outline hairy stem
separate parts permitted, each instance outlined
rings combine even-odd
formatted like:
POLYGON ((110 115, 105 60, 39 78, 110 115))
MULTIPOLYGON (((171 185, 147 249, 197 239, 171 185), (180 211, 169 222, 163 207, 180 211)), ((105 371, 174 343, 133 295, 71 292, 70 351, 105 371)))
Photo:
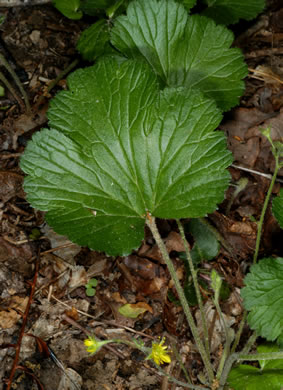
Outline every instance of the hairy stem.
MULTIPOLYGON (((250 336, 250 337, 246 345, 240 353, 234 353, 229 356, 225 364, 219 383, 219 389, 217 390, 222 390, 224 387, 226 383, 228 376, 233 364, 238 360, 238 356, 247 356, 247 354, 252 346, 256 340, 257 336, 255 332, 250 336)), ((251 356, 256 356, 254 355, 248 355, 251 356)))
POLYGON ((271 182, 266 196, 265 199, 260 218, 258 225, 256 241, 255 253, 254 254, 253 261, 254 265, 257 261, 259 251, 261 236, 264 219, 265 215, 268 205, 272 192, 273 187, 276 180, 276 177, 280 167, 279 166, 279 159, 278 155, 274 154, 275 160, 275 167, 271 182))
POLYGON ((214 375, 211 363, 209 357, 206 352, 205 348, 201 340, 196 326, 188 304, 182 287, 177 276, 174 266, 167 252, 166 248, 160 235, 157 228, 154 217, 148 215, 146 219, 146 223, 150 229, 157 244, 160 250, 168 268, 170 274, 173 281, 183 308, 186 317, 188 322, 199 352, 202 358, 210 383, 213 383, 214 375))
POLYGON ((247 315, 247 314, 246 310, 243 315, 242 319, 240 323, 239 328, 236 334, 234 342, 231 349, 231 354, 233 354, 235 352, 240 340, 245 323, 247 315))
POLYGON ((190 384, 192 383, 189 376, 188 372, 183 363, 176 344, 175 342, 172 342, 172 346, 173 352, 176 357, 179 364, 184 374, 188 384, 190 384))
POLYGON ((204 335, 204 339, 206 351, 207 356, 210 356, 209 338, 207 325, 203 303, 197 278, 197 273, 194 267, 192 259, 190 254, 190 250, 189 245, 186 239, 184 229, 180 221, 181 220, 177 220, 178 228, 180 232, 183 242, 185 248, 186 256, 189 266, 192 277, 198 303, 200 311, 201 317, 202 326, 204 335))
POLYGON ((229 355, 229 351, 231 343, 231 338, 229 335, 229 331, 226 325, 220 306, 218 300, 214 300, 214 303, 221 321, 222 322, 225 333, 226 340, 224 350, 222 354, 220 362, 218 368, 216 378, 219 379, 220 379, 224 366, 225 362, 227 359, 229 355))

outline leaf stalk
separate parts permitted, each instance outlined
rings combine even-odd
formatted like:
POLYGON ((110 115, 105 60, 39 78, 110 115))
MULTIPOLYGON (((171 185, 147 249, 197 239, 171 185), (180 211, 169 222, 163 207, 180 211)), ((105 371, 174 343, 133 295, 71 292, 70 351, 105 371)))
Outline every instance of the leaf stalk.
POLYGON ((214 379, 214 374, 210 360, 210 359, 206 352, 204 345, 201 340, 194 320, 192 315, 188 304, 182 287, 178 278, 173 264, 169 256, 165 246, 157 228, 154 216, 148 215, 146 219, 146 223, 152 233, 157 245, 161 252, 164 260, 168 268, 171 277, 173 281, 183 308, 186 317, 191 331, 193 336, 199 352, 201 356, 208 376, 209 382, 212 383, 214 379))

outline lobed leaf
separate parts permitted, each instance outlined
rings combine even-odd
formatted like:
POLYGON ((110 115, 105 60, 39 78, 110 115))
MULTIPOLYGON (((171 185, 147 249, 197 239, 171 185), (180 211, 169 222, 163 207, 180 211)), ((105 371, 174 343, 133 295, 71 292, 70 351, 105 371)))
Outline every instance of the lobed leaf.
POLYGON ((247 73, 247 68, 243 61, 243 57, 239 49, 230 47, 233 41, 233 33, 223 26, 217 26, 213 20, 197 15, 189 16, 183 5, 170 0, 159 1, 155 0, 135 0, 127 7, 127 15, 120 16, 116 19, 111 34, 111 43, 128 58, 143 58, 149 63, 165 85, 174 87, 181 86, 199 89, 208 96, 216 100, 218 106, 224 111, 236 105, 244 89, 244 85, 241 80, 247 73))
POLYGON ((231 155, 226 146, 225 135, 221 132, 214 132, 222 117, 213 100, 204 97, 199 91, 170 88, 160 90, 156 76, 146 64, 131 60, 120 63, 108 57, 92 67, 78 70, 68 77, 69 91, 62 91, 52 100, 48 116, 51 130, 46 129, 34 135, 21 160, 21 167, 28 175, 24 187, 30 202, 36 208, 47 211, 46 220, 58 233, 67 235, 74 242, 112 255, 129 253, 139 246, 144 234, 145 217, 147 212, 159 218, 176 218, 199 217, 214 211, 217 204, 222 201, 229 181, 229 174, 225 168, 231 163, 231 155))
POLYGON ((241 290, 241 294, 244 300, 244 305, 245 309, 250 311, 248 318, 248 322, 251 328, 256 330, 257 334, 271 341, 278 339, 282 339, 283 331, 283 307, 282 303, 283 299, 283 292, 282 288, 283 276, 283 258, 266 258, 261 260, 258 264, 252 266, 250 272, 245 278, 245 287, 241 290))
POLYGON ((253 19, 261 12, 262 12, 265 6, 265 0, 203 0, 209 6, 203 13, 204 15, 209 17, 213 19, 218 23, 226 25, 237 23, 241 19, 249 20, 253 19))

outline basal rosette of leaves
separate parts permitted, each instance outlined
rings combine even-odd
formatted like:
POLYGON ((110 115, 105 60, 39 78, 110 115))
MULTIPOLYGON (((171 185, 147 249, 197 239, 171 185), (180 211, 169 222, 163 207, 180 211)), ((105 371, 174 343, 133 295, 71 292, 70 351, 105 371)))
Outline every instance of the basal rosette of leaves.
POLYGON ((215 24, 214 20, 198 15, 189 15, 183 5, 171 0, 150 0, 146 1, 136 0, 129 4, 126 15, 119 16, 114 22, 114 26, 111 31, 111 43, 121 53, 128 58, 145 59, 166 86, 174 87, 183 86, 181 87, 200 89, 205 95, 214 99, 219 107, 224 111, 236 105, 244 90, 244 84, 242 80, 247 74, 247 67, 244 62, 242 52, 237 48, 230 48, 234 38, 233 33, 223 26, 215 24))
POLYGON ((248 322, 251 328, 256 331, 258 335, 270 341, 277 340, 278 343, 283 344, 283 307, 282 303, 283 299, 283 258, 265 258, 260 260, 258 264, 253 265, 250 272, 244 279, 245 286, 241 291, 241 296, 243 297, 245 309, 249 311, 248 318, 248 322))
POLYGON ((148 212, 159 218, 175 218, 200 217, 214 211, 224 197, 224 192, 229 182, 229 174, 226 169, 232 161, 231 154, 227 149, 224 133, 215 131, 221 119, 221 115, 213 100, 203 96, 199 91, 180 88, 160 88, 157 77, 146 63, 130 60, 122 62, 107 58, 88 68, 78 70, 68 77, 69 90, 60 92, 52 101, 48 115, 50 128, 36 133, 28 144, 21 161, 21 167, 27 175, 24 186, 29 201, 33 207, 46 211, 46 220, 58 233, 66 235, 74 242, 113 255, 129 253, 139 246, 144 236, 145 217, 148 212))

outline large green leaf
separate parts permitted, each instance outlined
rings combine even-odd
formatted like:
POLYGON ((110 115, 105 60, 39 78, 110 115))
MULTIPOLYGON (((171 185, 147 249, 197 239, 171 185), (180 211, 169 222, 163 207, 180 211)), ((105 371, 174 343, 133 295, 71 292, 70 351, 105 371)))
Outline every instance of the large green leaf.
MULTIPOLYGON (((282 358, 277 360, 260 361, 260 369, 249 365, 240 365, 232 369, 228 377, 228 384, 235 390, 257 390, 261 389, 268 390, 280 390, 283 386, 283 362, 282 358)), ((258 352, 260 353, 279 352, 279 347, 275 345, 262 345, 257 348, 258 352)))
POLYGON ((248 322, 251 328, 255 330, 261 336, 271 341, 278 339, 282 339, 283 333, 283 287, 283 258, 266 258, 261 260, 258 264, 252 266, 250 272, 245 278, 245 285, 247 286, 242 289, 241 294, 244 300, 244 307, 250 311, 248 318, 248 322))
POLYGON ((254 18, 261 12, 262 12, 265 6, 265 0, 203 0, 209 7, 204 11, 204 15, 205 15, 214 19, 218 23, 227 25, 236 23, 241 19, 250 20, 254 18))
POLYGON ((244 89, 244 85, 241 80, 247 73, 247 68, 243 61, 243 57, 239 49, 230 47, 233 41, 233 33, 223 26, 217 26, 213 20, 195 15, 189 17, 183 5, 170 0, 149 0, 145 2, 141 0, 136 0, 129 4, 126 16, 120 16, 116 19, 111 34, 111 41, 116 48, 128 58, 145 58, 165 84, 169 86, 177 86, 192 87, 200 89, 208 96, 216 100, 219 107, 223 110, 227 110, 236 104, 244 89))
POLYGON ((51 103, 49 116, 51 130, 46 129, 34 135, 21 160, 21 168, 29 175, 25 180, 25 190, 32 205, 47 212, 46 219, 58 233, 64 234, 77 243, 112 254, 124 254, 139 246, 144 234, 145 214, 149 212, 156 217, 169 218, 200 217, 214 211, 217 204, 222 201, 229 181, 229 174, 225 168, 231 163, 231 154, 227 149, 223 132, 213 132, 221 120, 221 116, 214 102, 197 91, 171 88, 160 91, 157 78, 147 64, 129 60, 120 64, 109 57, 92 67, 74 72, 68 79, 69 91, 60 92, 51 103))
POLYGON ((282 230, 283 228, 283 189, 280 190, 280 195, 277 197, 273 199, 272 206, 272 212, 274 216, 277 220, 282 230))

